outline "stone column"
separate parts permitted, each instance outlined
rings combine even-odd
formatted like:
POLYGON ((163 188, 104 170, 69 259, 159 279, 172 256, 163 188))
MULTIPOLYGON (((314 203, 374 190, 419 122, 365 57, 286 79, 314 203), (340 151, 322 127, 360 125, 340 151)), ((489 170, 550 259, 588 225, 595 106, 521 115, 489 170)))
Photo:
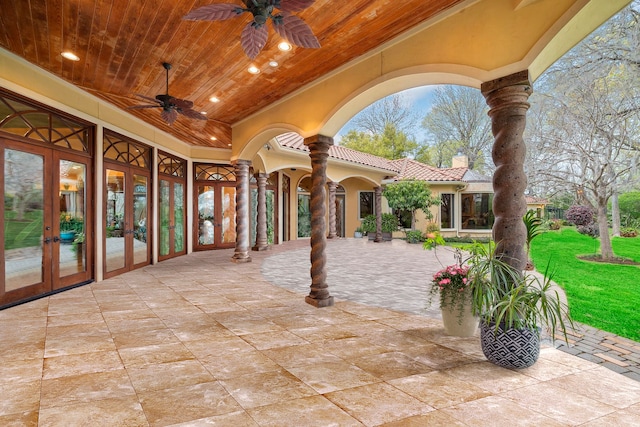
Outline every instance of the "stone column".
POLYGON ((235 252, 231 260, 238 263, 251 262, 249 254, 250 242, 249 221, 249 194, 250 190, 249 175, 249 167, 251 162, 247 160, 237 160, 234 162, 236 181, 236 241, 235 252))
POLYGON ((329 293, 326 281, 326 225, 325 221, 326 207, 326 170, 329 146, 333 145, 333 138, 321 135, 315 135, 304 140, 304 144, 309 147, 312 170, 312 182, 310 206, 311 212, 311 277, 312 281, 310 294, 305 298, 306 302, 316 307, 325 307, 334 305, 334 298, 329 293))
POLYGON ((383 242, 382 231, 382 205, 381 201, 382 197, 382 187, 379 186, 374 188, 375 194, 375 200, 376 222, 376 232, 374 242, 383 242))
POLYGON ((268 174, 264 173, 258 173, 256 176, 258 187, 258 197, 256 233, 256 240, 255 245, 252 249, 255 251, 262 251, 268 249, 267 223, 266 200, 266 185, 268 177, 268 174))
POLYGON ((509 264, 519 271, 524 270, 527 261, 525 249, 526 237, 526 228, 523 222, 523 217, 526 212, 526 203, 524 193, 527 183, 524 167, 526 148, 523 138, 526 122, 526 113, 529 107, 528 98, 533 91, 527 70, 482 84, 481 90, 490 108, 489 114, 492 124, 492 131, 495 138, 492 151, 492 156, 496 169, 493 176, 493 187, 494 191, 493 210, 495 221, 493 228, 493 237, 496 242, 496 255, 500 256, 509 264))
POLYGON ((329 196, 329 200, 328 204, 329 208, 329 229, 328 238, 332 239, 337 237, 336 224, 336 190, 339 183, 333 182, 328 182, 329 196))

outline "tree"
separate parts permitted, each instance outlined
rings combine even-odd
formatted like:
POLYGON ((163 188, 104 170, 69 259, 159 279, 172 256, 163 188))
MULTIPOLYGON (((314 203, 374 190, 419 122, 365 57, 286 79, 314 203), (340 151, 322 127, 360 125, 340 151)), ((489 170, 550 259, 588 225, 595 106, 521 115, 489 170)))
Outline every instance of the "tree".
POLYGON ((384 128, 381 134, 372 134, 362 131, 350 130, 341 140, 341 146, 393 160, 412 156, 418 146, 415 141, 407 136, 404 132, 400 131, 392 124, 387 124, 384 128))
POLYGON ((528 175, 532 189, 544 188, 551 194, 571 190, 580 204, 587 203, 596 210, 602 259, 611 259, 613 255, 608 229, 607 204, 613 195, 631 182, 638 162, 640 110, 640 57, 637 47, 640 32, 637 8, 639 3, 635 3, 602 27, 557 62, 539 81, 541 89, 531 97, 532 106, 527 140, 531 148, 528 175))
POLYGON ((403 211, 407 211, 411 212, 411 228, 415 230, 415 211, 419 209, 423 211, 428 218, 432 217, 429 208, 434 205, 439 203, 439 199, 432 196, 430 188, 427 182, 419 180, 402 180, 397 182, 386 185, 383 191, 383 195, 387 200, 389 207, 397 213, 403 211))
POLYGON ((468 87, 447 85, 438 88, 434 93, 434 101, 432 107, 423 119, 422 125, 427 131, 432 142, 433 151, 432 156, 438 167, 449 166, 451 158, 458 152, 467 156, 469 160, 469 168, 479 170, 488 167, 486 160, 494 139, 491 130, 491 124, 488 114, 488 107, 484 98, 478 89, 468 87))
POLYGON ((352 120, 358 130, 368 133, 370 135, 381 135, 385 133, 390 124, 399 132, 410 134, 418 120, 415 112, 410 109, 402 95, 395 94, 384 98, 374 103, 357 114, 352 120))

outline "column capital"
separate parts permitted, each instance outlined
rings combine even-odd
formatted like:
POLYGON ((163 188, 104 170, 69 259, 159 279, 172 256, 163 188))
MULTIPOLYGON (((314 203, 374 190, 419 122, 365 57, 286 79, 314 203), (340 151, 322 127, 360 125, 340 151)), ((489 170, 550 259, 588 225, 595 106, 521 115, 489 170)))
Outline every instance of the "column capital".
POLYGON ((481 84, 481 92, 486 96, 491 92, 502 88, 519 85, 532 86, 528 70, 524 70, 510 75, 498 78, 491 81, 485 82, 481 84))
POLYGON ((313 136, 305 138, 304 141, 304 145, 307 146, 313 145, 318 146, 326 146, 327 148, 334 145, 334 141, 332 137, 330 137, 323 135, 318 134, 313 136))
POLYGON ((237 159, 235 160, 234 160, 230 163, 234 166, 251 166, 252 163, 251 160, 237 159))

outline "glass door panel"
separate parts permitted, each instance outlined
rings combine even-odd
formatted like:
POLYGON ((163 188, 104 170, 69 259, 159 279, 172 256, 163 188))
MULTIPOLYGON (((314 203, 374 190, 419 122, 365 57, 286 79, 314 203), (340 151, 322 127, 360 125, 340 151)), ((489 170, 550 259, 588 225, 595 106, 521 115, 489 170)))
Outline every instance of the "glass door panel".
POLYGON ((106 186, 107 190, 105 220, 106 218, 106 229, 105 240, 106 238, 105 263, 106 271, 110 272, 124 268, 126 264, 125 259, 125 242, 124 225, 126 196, 125 183, 125 172, 111 169, 106 169, 106 186))
POLYGON ((85 182, 87 178, 85 164, 64 159, 59 161, 59 214, 60 240, 58 262, 58 272, 60 279, 86 270, 85 226, 86 206, 85 182))
POLYGON ((222 237, 221 242, 224 244, 235 244, 236 238, 236 223, 235 219, 236 207, 236 191, 235 187, 225 186, 222 189, 222 216, 221 227, 222 237))
POLYGON ((215 210, 215 192, 213 186, 203 185, 199 185, 197 189, 198 227, 198 245, 214 245, 214 234, 215 218, 214 214, 215 210))
POLYGON ((134 174, 133 177, 133 225, 131 234, 133 238, 133 261, 135 265, 149 261, 149 249, 147 236, 148 192, 148 177, 143 175, 134 174))
POLYGON ((49 275, 45 274, 45 267, 50 256, 51 240, 51 226, 47 226, 48 235, 45 237, 44 218, 51 214, 45 202, 45 194, 50 194, 45 188, 45 155, 6 148, 4 154, 3 196, 4 200, 3 236, 4 244, 4 289, 0 295, 46 282, 50 283, 49 275))
POLYGON ((177 253, 185 251, 185 217, 184 194, 184 185, 180 183, 174 183, 174 207, 173 211, 174 215, 174 252, 177 253))
POLYGON ((160 256, 165 256, 169 254, 170 248, 170 231, 171 223, 170 200, 170 185, 168 181, 164 180, 160 180, 159 193, 159 252, 160 256))

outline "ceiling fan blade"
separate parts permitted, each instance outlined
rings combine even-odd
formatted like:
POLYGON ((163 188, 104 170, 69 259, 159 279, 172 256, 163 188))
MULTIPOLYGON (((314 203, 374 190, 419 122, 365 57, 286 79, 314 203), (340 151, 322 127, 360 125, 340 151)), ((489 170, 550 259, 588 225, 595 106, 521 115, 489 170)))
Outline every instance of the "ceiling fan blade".
POLYGON ((282 20, 280 24, 273 21, 274 30, 282 37, 291 43, 304 48, 319 48, 320 44, 310 27, 300 18, 294 15, 282 14, 282 20))
POLYGON ((199 112, 189 108, 187 109, 178 109, 178 112, 189 118, 203 120, 207 120, 207 117, 199 112))
POLYGON ((193 10, 183 17, 184 20, 196 20, 217 21, 226 20, 243 13, 244 12, 243 8, 235 4, 225 3, 220 4, 214 4, 198 8, 193 10))
POLYGON ((313 4, 315 0, 281 0, 280 3, 279 9, 286 12, 291 12, 300 11, 305 9, 309 7, 313 4))
POLYGON ((162 113, 161 114, 162 119, 170 125, 172 125, 175 121, 177 119, 178 115, 177 111, 174 109, 163 109, 162 113))
POLYGON ((129 109, 138 109, 155 108, 162 108, 162 106, 160 105, 146 105, 146 104, 144 105, 130 106, 126 108, 129 109))
POLYGON ((177 108, 182 109, 189 109, 193 107, 193 102, 188 100, 181 99, 175 98, 171 98, 173 99, 169 102, 177 108))
POLYGON ((134 94, 137 96, 148 101, 153 102, 157 104, 161 104, 160 103, 157 99, 153 98, 140 94, 134 94))
POLYGON ((259 26, 254 26, 252 21, 246 25, 242 32, 241 39, 241 45, 246 54, 250 59, 254 59, 260 52, 266 44, 268 36, 268 32, 266 26, 263 25, 259 26))

